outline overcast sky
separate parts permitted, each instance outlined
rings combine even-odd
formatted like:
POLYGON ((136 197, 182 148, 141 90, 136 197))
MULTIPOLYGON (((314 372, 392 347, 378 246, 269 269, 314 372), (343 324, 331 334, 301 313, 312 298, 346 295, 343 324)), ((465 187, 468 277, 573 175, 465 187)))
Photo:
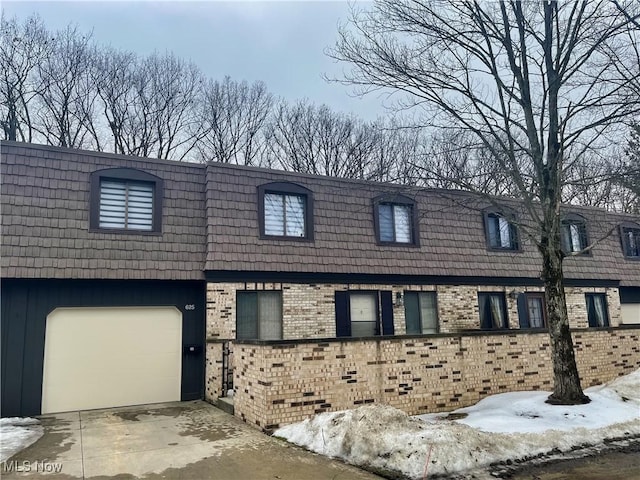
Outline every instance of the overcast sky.
MULTIPOLYGON (((83 32, 93 30, 93 38, 100 44, 107 44, 144 55, 155 51, 172 51, 181 58, 193 60, 208 77, 221 79, 227 74, 235 80, 264 81, 271 92, 292 101, 306 97, 317 104, 326 103, 335 111, 353 112, 365 119, 372 120, 386 113, 382 105, 383 100, 374 94, 363 99, 354 97, 351 87, 325 81, 321 75, 338 76, 347 65, 337 64, 323 52, 336 42, 338 24, 348 19, 350 8, 347 1, 201 1, 197 2, 169 1, 39 2, 2 0, 5 15, 25 18, 35 11, 40 15, 49 29, 63 28, 70 23, 77 24, 83 32)), ((366 6, 365 2, 359 2, 358 6, 366 6)))

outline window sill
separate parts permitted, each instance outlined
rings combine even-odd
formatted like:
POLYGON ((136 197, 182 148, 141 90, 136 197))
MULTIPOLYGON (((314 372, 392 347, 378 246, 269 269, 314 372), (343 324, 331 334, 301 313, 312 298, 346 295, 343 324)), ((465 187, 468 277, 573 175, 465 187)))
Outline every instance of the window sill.
POLYGON ((162 231, 147 231, 141 230, 119 229, 98 229, 90 228, 88 233, 113 234, 135 235, 148 236, 162 236, 162 231))
POLYGON ((390 247, 419 248, 420 246, 418 243, 414 242, 409 243, 409 242, 405 243, 401 242, 388 242, 378 241, 377 240, 376 245, 382 247, 390 247))
POLYGON ((285 241, 302 242, 311 243, 315 242, 313 238, 305 237, 281 236, 269 235, 260 234, 259 237, 260 240, 269 240, 281 242, 285 241))

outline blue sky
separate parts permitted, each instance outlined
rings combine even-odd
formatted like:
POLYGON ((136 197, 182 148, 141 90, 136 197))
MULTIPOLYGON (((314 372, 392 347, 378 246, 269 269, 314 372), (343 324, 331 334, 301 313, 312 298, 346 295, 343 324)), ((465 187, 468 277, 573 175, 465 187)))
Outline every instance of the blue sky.
MULTIPOLYGON (((326 82, 321 75, 338 76, 347 65, 337 64, 323 52, 336 42, 338 24, 346 22, 351 11, 347 1, 292 1, 286 2, 264 1, 204 1, 194 2, 172 1, 149 1, 61 2, 53 1, 37 2, 4 0, 1 5, 7 15, 23 18, 37 11, 49 29, 63 28, 70 23, 77 24, 82 31, 93 31, 93 37, 100 44, 107 44, 144 55, 154 51, 172 51, 180 57, 193 60, 207 76, 220 79, 229 74, 235 80, 264 81, 272 93, 291 101, 305 97, 316 103, 326 103, 335 111, 352 112, 370 121, 384 114, 383 99, 373 94, 363 98, 354 98, 352 87, 326 82)), ((363 2, 359 2, 358 7, 367 5, 363 2)))

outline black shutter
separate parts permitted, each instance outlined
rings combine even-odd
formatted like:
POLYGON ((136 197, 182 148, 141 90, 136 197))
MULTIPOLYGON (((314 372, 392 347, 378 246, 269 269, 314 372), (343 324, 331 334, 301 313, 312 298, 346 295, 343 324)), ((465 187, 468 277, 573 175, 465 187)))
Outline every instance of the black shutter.
POLYGON ((595 300, 593 295, 586 295, 586 299, 588 318, 588 323, 589 327, 598 327, 595 305, 595 300))
POLYGON ((381 291, 380 295, 382 311, 382 335, 394 335, 393 310, 393 300, 391 291, 381 291))
POLYGON ((521 329, 526 329, 531 328, 528 316, 528 308, 526 295, 523 293, 519 293, 517 299, 517 305, 519 321, 519 325, 521 329))
POLYGON ((480 325, 481 329, 492 329, 492 319, 489 294, 485 293, 479 293, 478 296, 479 307, 480 321, 480 325))
POLYGON ((336 337, 351 337, 351 327, 349 311, 349 293, 346 291, 335 291, 335 306, 336 328, 336 337))

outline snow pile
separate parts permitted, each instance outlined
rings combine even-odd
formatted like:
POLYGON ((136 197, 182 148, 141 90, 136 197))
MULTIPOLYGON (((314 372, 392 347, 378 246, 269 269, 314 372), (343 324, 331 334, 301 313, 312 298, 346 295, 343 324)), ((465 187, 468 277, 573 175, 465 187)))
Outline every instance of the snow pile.
POLYGON ((495 462, 528 458, 553 451, 567 451, 578 446, 601 443, 604 439, 640 435, 640 369, 630 375, 618 379, 605 386, 592 387, 586 390, 592 401, 588 405, 568 406, 552 406, 543 402, 550 394, 542 392, 516 392, 497 395, 485 399, 473 406, 457 410, 449 414, 436 414, 411 417, 392 407, 380 405, 373 405, 347 411, 320 414, 302 422, 284 427, 276 431, 275 435, 324 455, 340 458, 355 465, 401 474, 411 478, 420 479, 427 475, 467 472, 483 468, 495 462))
POLYGON ((36 441, 43 435, 44 431, 38 420, 31 418, 10 417, 0 419, 0 462, 4 462, 18 452, 27 447, 36 441))

